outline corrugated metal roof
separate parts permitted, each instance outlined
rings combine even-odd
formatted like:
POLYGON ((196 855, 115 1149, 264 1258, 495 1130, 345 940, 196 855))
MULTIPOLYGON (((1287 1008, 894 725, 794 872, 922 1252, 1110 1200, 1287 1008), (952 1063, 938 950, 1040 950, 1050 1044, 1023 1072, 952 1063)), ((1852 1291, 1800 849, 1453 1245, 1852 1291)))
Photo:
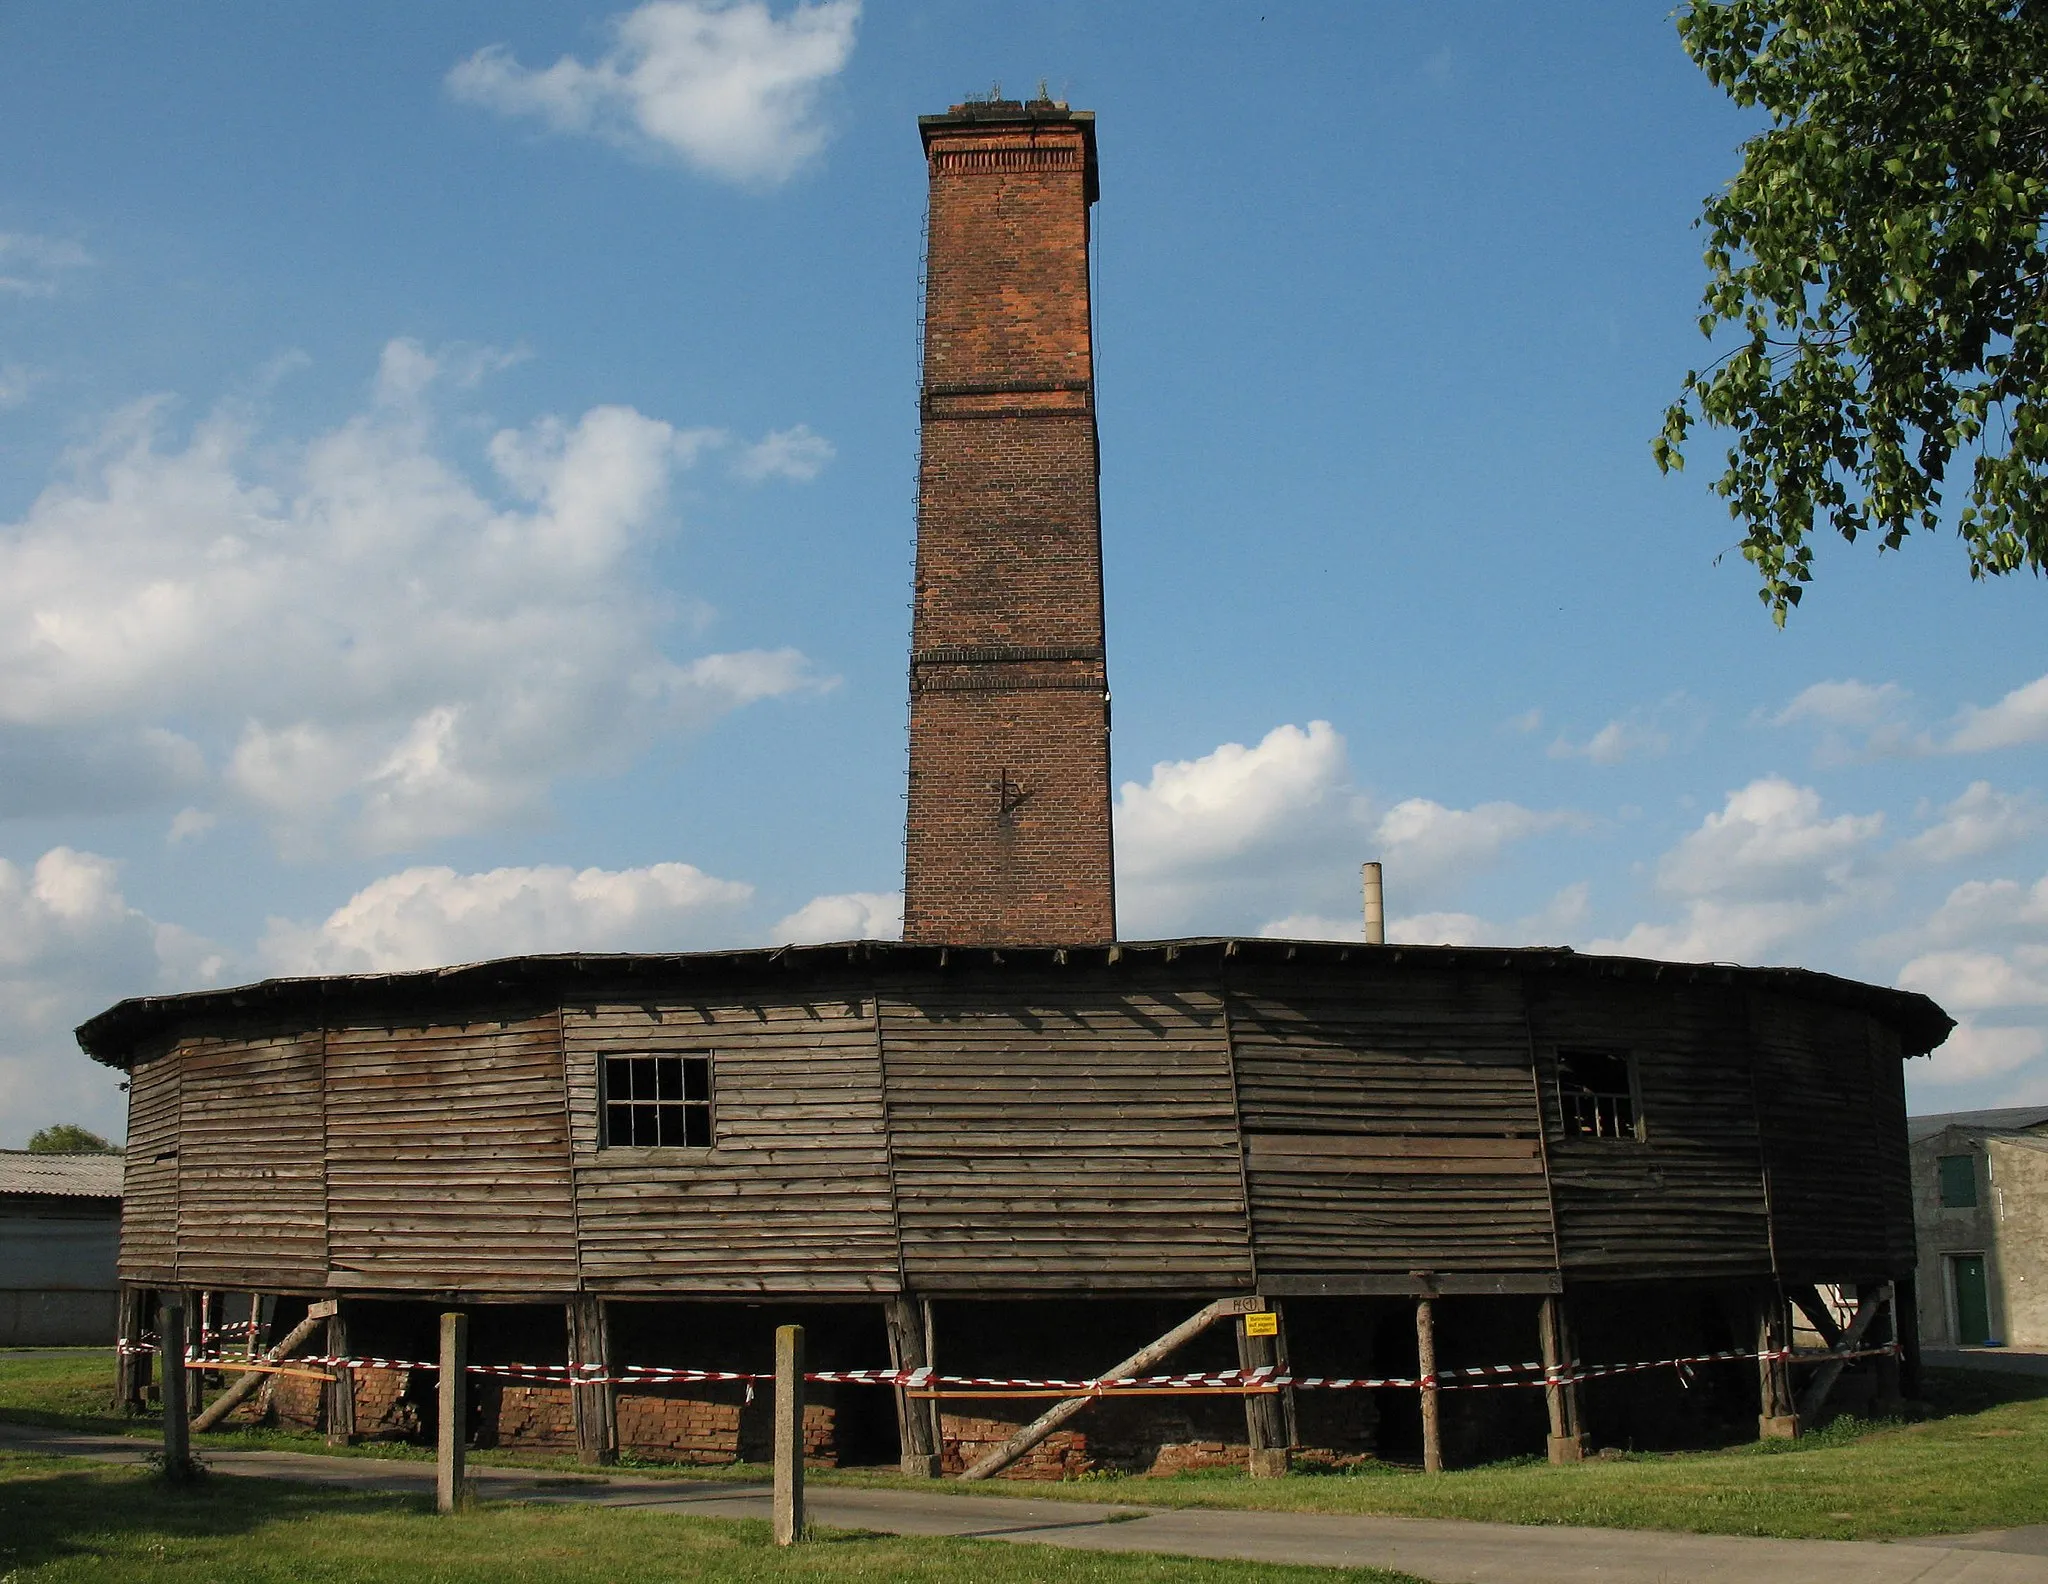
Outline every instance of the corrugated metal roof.
POLYGON ((1909 1137, 1914 1140, 1927 1138, 1950 1127, 1960 1127, 1991 1132, 2014 1132, 2048 1125, 2048 1108, 2039 1106, 1954 1112, 1910 1117, 1908 1125, 1909 1137))
POLYGON ((0 1150, 0 1195, 31 1195, 120 1199, 122 1192, 124 1160, 119 1154, 45 1154, 19 1150, 0 1150))
POLYGON ((866 941, 678 954, 556 954, 519 957, 408 972, 279 979, 238 987, 126 999, 79 1026, 75 1034, 85 1053, 111 1066, 127 1068, 138 1044, 174 1033, 187 1019, 247 1015, 310 1019, 380 1008, 444 1015, 453 1007, 507 996, 616 995, 701 991, 707 980, 717 985, 823 977, 853 968, 876 972, 982 969, 1042 972, 1084 967, 1111 969, 1174 964, 1214 967, 1225 960, 1331 969, 1344 965, 1454 971, 1485 966, 1579 977, 1738 986, 1864 1009, 1888 1020, 1899 1030, 1905 1056, 1923 1055, 1944 1041, 1955 1023, 1926 996, 1802 969, 1671 962, 1577 953, 1568 947, 1477 947, 1374 945, 1258 938, 1202 937, 1174 940, 1027 947, 866 941))

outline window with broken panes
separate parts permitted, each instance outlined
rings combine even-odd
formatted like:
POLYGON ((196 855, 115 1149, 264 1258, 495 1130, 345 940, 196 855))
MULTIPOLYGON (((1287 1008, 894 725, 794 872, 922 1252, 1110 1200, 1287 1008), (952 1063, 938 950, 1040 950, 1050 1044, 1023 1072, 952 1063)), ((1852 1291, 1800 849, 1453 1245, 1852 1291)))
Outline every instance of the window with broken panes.
POLYGON ((606 1146, 709 1147, 712 1143, 711 1060, 709 1052, 653 1055, 607 1055, 604 1059, 603 1082, 604 1141, 606 1146))
POLYGON ((1633 1061, 1626 1051, 1587 1049, 1559 1050, 1557 1084, 1564 1131, 1571 1136, 1628 1141, 1642 1138, 1633 1061))

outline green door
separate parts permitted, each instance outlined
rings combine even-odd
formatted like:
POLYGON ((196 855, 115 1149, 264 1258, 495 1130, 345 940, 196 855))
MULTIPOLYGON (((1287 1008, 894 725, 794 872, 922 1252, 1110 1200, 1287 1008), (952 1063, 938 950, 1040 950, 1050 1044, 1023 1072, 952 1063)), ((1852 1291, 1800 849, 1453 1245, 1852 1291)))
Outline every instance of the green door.
POLYGON ((1950 1258, 1958 1333, 1956 1340, 1959 1345, 1983 1345, 1991 1340, 1990 1318, 1984 1259, 1983 1255, 1955 1255, 1950 1258))

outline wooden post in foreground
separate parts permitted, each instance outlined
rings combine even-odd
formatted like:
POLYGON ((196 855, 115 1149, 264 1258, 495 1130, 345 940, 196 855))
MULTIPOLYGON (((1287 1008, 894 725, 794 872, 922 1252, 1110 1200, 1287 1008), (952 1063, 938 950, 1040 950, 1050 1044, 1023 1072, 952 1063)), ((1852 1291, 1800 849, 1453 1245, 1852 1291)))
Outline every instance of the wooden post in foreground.
POLYGON ((593 1294, 579 1294, 567 1307, 567 1358, 576 1375, 571 1386, 572 1416, 580 1461, 591 1464, 612 1464, 617 1458, 616 1389, 611 1380, 611 1352, 608 1317, 604 1300, 593 1294), (602 1378, 591 1384, 585 1375, 594 1366, 602 1378))
POLYGON ((773 1439, 773 1539, 778 1546, 792 1545, 804 1539, 804 1329, 799 1325, 787 1325, 776 1328, 773 1439))
POLYGON ((1781 1355, 1790 1348, 1790 1328, 1786 1302, 1781 1294, 1773 1289, 1760 1294, 1757 1313, 1757 1344, 1760 1394, 1759 1439, 1787 1439, 1797 1437, 1801 1428, 1791 1389, 1789 1361, 1781 1355))
POLYGON ((1434 1297, 1424 1296, 1417 1299, 1416 1318, 1418 1353, 1417 1371, 1421 1409, 1424 1470, 1429 1473, 1439 1473, 1443 1469, 1434 1325, 1434 1297))
POLYGON ((436 1508, 441 1514, 453 1513, 466 1504, 463 1488, 467 1415, 467 1315, 449 1311, 441 1315, 438 1402, 436 1508))
MULTIPOLYGON (((326 1440, 329 1445, 351 1445, 356 1440, 355 1383, 354 1371, 344 1366, 334 1366, 332 1379, 324 1385, 322 1402, 326 1440)), ((334 1358, 348 1358, 350 1354, 346 1315, 338 1299, 325 1305, 330 1311, 325 1321, 326 1328, 324 1344, 327 1355, 334 1358)))
POLYGON ((1581 1417, 1579 1386, 1570 1376, 1576 1371, 1575 1350, 1569 1344, 1569 1333, 1562 1296, 1553 1294, 1543 1297, 1539 1321, 1542 1359, 1545 1373, 1545 1393, 1549 1422, 1547 1443, 1548 1461, 1554 1465, 1579 1462, 1584 1458, 1586 1449, 1581 1417))
MULTIPOLYGON (((1282 1477, 1289 1473, 1290 1451, 1282 1401, 1278 1392, 1247 1393, 1244 1399, 1249 1452, 1248 1473, 1252 1479, 1282 1477)), ((1236 1327, 1240 1369, 1248 1372, 1260 1369, 1277 1369, 1280 1357, 1278 1305, 1272 1305, 1239 1318, 1236 1327)))
POLYGON ((177 1291, 160 1294, 158 1320, 161 1355, 161 1397, 163 1432, 163 1471, 167 1480, 178 1482, 188 1479, 193 1471, 190 1456, 190 1424, 187 1392, 185 1295, 177 1291))
MULTIPOLYGON (((937 1428, 937 1401, 909 1396, 907 1388, 899 1386, 893 1389, 898 1417, 901 1473, 909 1477, 936 1478, 941 1471, 941 1454, 937 1428)), ((912 1371, 932 1365, 920 1301, 914 1297, 900 1296, 885 1300, 884 1314, 892 1367, 899 1371, 912 1371)))

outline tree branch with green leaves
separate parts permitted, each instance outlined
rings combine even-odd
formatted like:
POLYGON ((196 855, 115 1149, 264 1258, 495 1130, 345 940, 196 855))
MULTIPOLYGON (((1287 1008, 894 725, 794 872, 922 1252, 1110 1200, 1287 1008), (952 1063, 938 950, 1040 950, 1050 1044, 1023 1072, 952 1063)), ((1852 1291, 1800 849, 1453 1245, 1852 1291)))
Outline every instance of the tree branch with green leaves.
POLYGON ((1780 626, 1812 577, 1815 533, 1830 526, 1849 542, 1873 534, 1885 550, 1941 523, 1944 482, 1968 460, 1969 494, 1955 517, 1974 578, 2048 565, 2048 137, 2048 0, 1693 0, 1676 18, 1685 51, 1738 104, 1765 110, 1773 125, 1744 143, 1741 171, 1703 210, 1709 275, 1699 327, 1709 339, 1732 334, 1736 344, 1706 370, 1689 372, 1652 448, 1660 469, 1679 469, 1695 421, 1734 431, 1716 489, 1744 530, 1742 552, 1760 574, 1760 596, 1780 626))

